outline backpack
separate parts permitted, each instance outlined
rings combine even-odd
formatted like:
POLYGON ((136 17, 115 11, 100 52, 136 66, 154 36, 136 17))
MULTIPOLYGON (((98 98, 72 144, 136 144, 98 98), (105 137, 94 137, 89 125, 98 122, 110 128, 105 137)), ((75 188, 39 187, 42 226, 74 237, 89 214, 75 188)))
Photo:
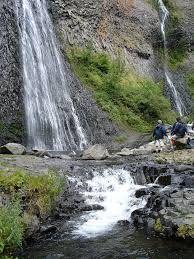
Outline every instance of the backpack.
POLYGON ((178 123, 175 128, 175 134, 181 137, 184 137, 186 132, 187 132, 187 126, 186 128, 185 124, 181 123, 178 123))

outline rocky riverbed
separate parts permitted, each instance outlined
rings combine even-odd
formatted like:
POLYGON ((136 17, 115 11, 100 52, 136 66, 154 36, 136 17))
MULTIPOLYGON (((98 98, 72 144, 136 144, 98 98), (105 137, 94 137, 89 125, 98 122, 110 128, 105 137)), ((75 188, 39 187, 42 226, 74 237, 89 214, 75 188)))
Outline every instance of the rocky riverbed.
POLYGON ((80 191, 80 188, 69 179, 75 177, 85 185, 88 179, 94 178, 93 172, 102 172, 106 169, 114 169, 115 173, 120 169, 127 170, 132 176, 137 184, 145 187, 136 191, 136 198, 144 197, 147 201, 145 207, 141 209, 133 211, 132 216, 132 220, 137 227, 144 228, 149 232, 164 237, 173 238, 194 239, 194 221, 194 167, 192 166, 194 159, 194 154, 193 150, 186 150, 171 152, 165 152, 158 154, 154 154, 147 150, 147 154, 140 149, 131 150, 127 155, 125 148, 125 156, 123 152, 115 154, 109 154, 105 160, 84 160, 79 156, 70 157, 64 156, 63 159, 59 158, 39 157, 32 155, 0 155, 0 167, 1 171, 7 168, 18 168, 24 170, 33 175, 41 175, 50 170, 57 173, 61 178, 66 177, 67 181, 64 189, 57 200, 54 211, 46 216, 44 221, 39 220, 31 221, 30 232, 30 237, 32 238, 55 232, 60 228, 59 222, 69 220, 74 216, 84 211, 88 211, 103 210, 103 207, 95 203, 88 205, 80 191))

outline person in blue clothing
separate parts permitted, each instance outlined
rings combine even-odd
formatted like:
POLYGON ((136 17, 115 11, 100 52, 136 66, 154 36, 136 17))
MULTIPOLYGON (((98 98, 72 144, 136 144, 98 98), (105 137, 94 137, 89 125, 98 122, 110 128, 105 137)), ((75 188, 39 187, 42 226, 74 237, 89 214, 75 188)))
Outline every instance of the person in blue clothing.
MULTIPOLYGON (((180 117, 179 117, 175 119, 177 120, 176 121, 173 126, 171 132, 172 137, 171 138, 171 142, 173 146, 174 146, 177 139, 183 138, 187 135, 188 131, 187 126, 184 122, 183 123, 180 117)), ((188 138, 187 141, 187 145, 191 144, 188 142, 190 142, 190 138, 188 138)))
POLYGON ((161 120, 158 120, 158 122, 153 132, 153 136, 155 140, 156 152, 158 152, 162 151, 163 146, 164 148, 164 144, 163 140, 165 136, 167 136, 166 130, 161 120))
POLYGON ((180 117, 179 117, 175 119, 177 120, 176 121, 173 126, 171 131, 171 135, 172 135, 174 139, 182 138, 186 136, 185 135, 189 132, 188 131, 186 124, 183 122, 182 121, 180 117))

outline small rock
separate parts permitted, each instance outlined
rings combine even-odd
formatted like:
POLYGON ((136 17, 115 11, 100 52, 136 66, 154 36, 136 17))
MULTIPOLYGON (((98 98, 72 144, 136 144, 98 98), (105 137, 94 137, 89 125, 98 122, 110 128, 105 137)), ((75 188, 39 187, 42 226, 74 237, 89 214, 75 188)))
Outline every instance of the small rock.
POLYGON ((71 160, 71 157, 67 155, 61 155, 60 158, 64 160, 71 160))
POLYGON ((131 150, 127 148, 124 148, 119 152, 115 154, 121 156, 126 156, 133 155, 133 150, 131 150))
POLYGON ((108 151, 103 145, 97 144, 95 145, 90 147, 83 152, 82 159, 85 160, 103 160, 110 156, 109 155, 108 151))
POLYGON ((47 225, 45 226, 41 226, 40 231, 43 235, 44 234, 53 233, 57 231, 57 227, 53 225, 47 225))
POLYGON ((15 143, 9 143, 5 145, 0 147, 0 153, 3 154, 21 155, 25 154, 26 153, 26 149, 23 145, 15 143))
POLYGON ((137 190, 135 194, 135 197, 138 198, 139 198, 148 194, 149 192, 150 191, 146 188, 142 188, 138 190, 137 190))

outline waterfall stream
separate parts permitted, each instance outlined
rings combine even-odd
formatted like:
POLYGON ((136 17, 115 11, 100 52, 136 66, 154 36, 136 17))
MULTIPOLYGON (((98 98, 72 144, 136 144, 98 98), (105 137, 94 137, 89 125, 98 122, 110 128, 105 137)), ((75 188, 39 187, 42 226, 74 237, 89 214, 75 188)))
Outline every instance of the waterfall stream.
MULTIPOLYGON (((86 189, 83 187, 82 194, 86 200, 89 205, 97 204, 103 207, 103 210, 95 211, 90 212, 83 215, 76 226, 76 229, 72 232, 76 235, 83 236, 89 238, 104 234, 112 229, 117 222, 121 220, 125 220, 130 221, 131 214, 135 209, 143 208, 146 204, 146 200, 143 198, 135 198, 135 191, 143 187, 143 186, 136 184, 134 180, 129 171, 123 169, 119 169, 115 170, 110 168, 109 169, 105 169, 101 172, 97 171, 93 172, 93 176, 91 180, 86 181, 86 189)), ((82 183, 78 182, 79 187, 82 183)))
MULTIPOLYGON (((180 94, 177 89, 171 78, 170 72, 167 67, 167 65, 166 63, 164 68, 165 72, 166 83, 169 87, 169 88, 172 94, 173 102, 175 106, 175 108, 180 115, 183 116, 186 110, 186 109, 182 100, 180 94)), ((168 58, 167 49, 166 30, 166 26, 167 20, 169 16, 169 12, 164 4, 162 0, 158 0, 159 8, 160 8, 161 24, 161 30, 163 37, 164 44, 164 48, 165 62, 166 62, 168 58)))
POLYGON ((46 0, 22 0, 17 2, 18 15, 22 46, 24 91, 27 128, 28 132, 28 143, 30 148, 40 149, 63 150, 73 150, 82 149, 86 144, 86 139, 74 106, 70 96, 69 90, 70 86, 66 75, 68 72, 66 67, 63 63, 54 33, 53 28, 47 9, 46 0))

